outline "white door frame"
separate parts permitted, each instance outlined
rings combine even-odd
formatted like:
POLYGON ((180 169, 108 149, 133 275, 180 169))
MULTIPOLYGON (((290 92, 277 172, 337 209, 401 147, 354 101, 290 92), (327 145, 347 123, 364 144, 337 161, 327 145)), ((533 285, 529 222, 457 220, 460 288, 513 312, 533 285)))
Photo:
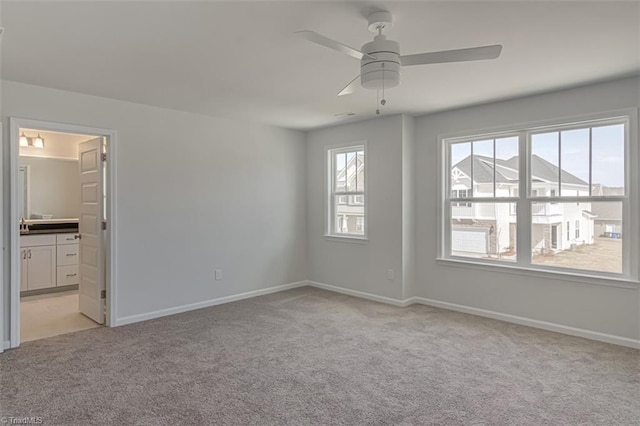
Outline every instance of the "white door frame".
MULTIPOLYGON (((4 296, 4 284, 0 287, 0 353, 1 353, 10 346, 6 344, 10 343, 5 341, 4 331, 5 327, 4 296)), ((4 283, 5 258, 4 232, 5 228, 4 223, 4 207, 0 209, 0 239, 2 242, 2 258, 0 261, 0 280, 4 283)), ((4 133, 2 120, 0 122, 0 162, 2 173, 0 173, 0 186, 2 194, 3 204, 4 202, 4 184, 3 180, 4 170, 3 153, 4 149, 3 139, 4 133)))
MULTIPOLYGON (((47 131, 82 134, 106 138, 108 157, 106 172, 106 180, 108 225, 106 235, 106 263, 105 267, 106 277, 106 325, 115 327, 116 315, 117 274, 115 250, 116 246, 116 226, 117 220, 116 197, 116 169, 115 165, 117 134, 115 130, 63 123, 59 123, 22 118, 9 117, 10 131, 9 149, 10 160, 10 228, 9 232, 10 244, 10 348, 19 347, 20 341, 20 287, 18 270, 19 266, 19 237, 17 195, 17 177, 19 165, 19 128, 30 128, 47 131)), ((0 304, 0 316, 3 308, 0 304)))

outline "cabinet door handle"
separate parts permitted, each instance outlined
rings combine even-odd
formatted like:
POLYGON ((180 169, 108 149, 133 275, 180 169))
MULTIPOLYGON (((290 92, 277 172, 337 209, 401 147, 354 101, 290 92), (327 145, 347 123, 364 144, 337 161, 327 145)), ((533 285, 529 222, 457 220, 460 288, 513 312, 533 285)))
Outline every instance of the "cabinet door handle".
POLYGON ((73 239, 75 240, 77 239, 81 239, 81 234, 76 234, 73 239))
POLYGON ((23 256, 23 260, 24 258, 26 261, 27 257, 27 251, 26 249, 22 251, 23 256))
POLYGON ((67 277, 73 277, 77 276, 77 273, 72 273, 74 274, 66 274, 67 277))
POLYGON ((77 253, 67 253, 66 256, 69 257, 73 256, 77 256, 77 253))
POLYGON ((28 252, 28 257, 30 260, 32 256, 31 252, 31 249, 29 249, 28 252))

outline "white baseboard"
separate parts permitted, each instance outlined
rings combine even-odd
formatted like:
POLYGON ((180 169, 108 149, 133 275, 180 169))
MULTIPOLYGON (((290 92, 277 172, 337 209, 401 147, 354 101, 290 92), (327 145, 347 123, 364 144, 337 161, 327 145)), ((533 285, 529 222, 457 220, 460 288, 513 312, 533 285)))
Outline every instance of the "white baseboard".
MULTIPOLYGON (((400 307, 404 307, 414 304, 421 304, 480 316, 560 333, 633 348, 640 349, 640 340, 634 339, 548 322, 462 305, 419 297, 413 297, 403 300, 345 288, 313 281, 301 281, 257 290, 194 303, 116 319, 116 326, 120 326, 203 308, 273 293, 300 287, 309 286, 347 295, 400 307)), ((8 349, 11 343, 7 341, 3 343, 4 349, 8 349)))
POLYGON ((572 327, 564 325, 532 319, 473 307, 419 297, 413 297, 407 300, 408 304, 420 304, 461 312, 513 323, 526 326, 594 340, 633 348, 640 349, 640 340, 572 327))
POLYGON ((262 289, 208 300, 200 302, 163 309, 146 313, 117 318, 115 322, 115 326, 120 326, 185 312, 204 308, 245 299, 264 295, 282 291, 300 287, 307 286, 307 281, 301 281, 262 289))
POLYGON ((375 294, 358 291, 322 283, 313 281, 307 281, 308 286, 319 288, 334 292, 352 296, 397 306, 401 307, 405 307, 411 304, 410 299, 404 300, 397 299, 384 296, 375 295, 375 294))
POLYGON ((307 281, 308 285, 314 287, 352 296, 388 304, 400 307, 405 307, 414 304, 421 304, 494 319, 531 327, 589 339, 637 349, 640 349, 640 340, 604 333, 548 322, 503 313, 462 305, 419 297, 413 297, 403 300, 386 297, 312 281, 307 281))

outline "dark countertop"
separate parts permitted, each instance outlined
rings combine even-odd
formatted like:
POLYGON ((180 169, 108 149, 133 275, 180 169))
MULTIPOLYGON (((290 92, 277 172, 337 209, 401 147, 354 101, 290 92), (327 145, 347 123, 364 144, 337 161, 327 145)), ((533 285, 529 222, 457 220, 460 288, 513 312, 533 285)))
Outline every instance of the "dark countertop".
POLYGON ((21 229, 25 224, 28 228, 28 232, 20 229, 20 236, 31 235, 53 234, 68 233, 78 233, 79 224, 77 219, 56 219, 54 220, 28 220, 21 222, 21 229))
POLYGON ((33 235, 51 234, 74 233, 78 233, 78 229, 75 229, 64 228, 60 229, 49 229, 31 230, 27 232, 20 232, 20 236, 33 235))

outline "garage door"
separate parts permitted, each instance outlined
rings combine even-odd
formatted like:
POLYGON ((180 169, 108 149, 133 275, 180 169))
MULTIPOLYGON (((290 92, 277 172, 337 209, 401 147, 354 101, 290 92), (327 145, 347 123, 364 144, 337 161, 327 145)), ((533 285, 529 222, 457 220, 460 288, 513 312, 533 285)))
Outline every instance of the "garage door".
POLYGON ((486 254, 488 245, 487 242, 488 229, 480 228, 475 229, 463 228, 454 228, 452 231, 452 252, 461 252, 486 254))

